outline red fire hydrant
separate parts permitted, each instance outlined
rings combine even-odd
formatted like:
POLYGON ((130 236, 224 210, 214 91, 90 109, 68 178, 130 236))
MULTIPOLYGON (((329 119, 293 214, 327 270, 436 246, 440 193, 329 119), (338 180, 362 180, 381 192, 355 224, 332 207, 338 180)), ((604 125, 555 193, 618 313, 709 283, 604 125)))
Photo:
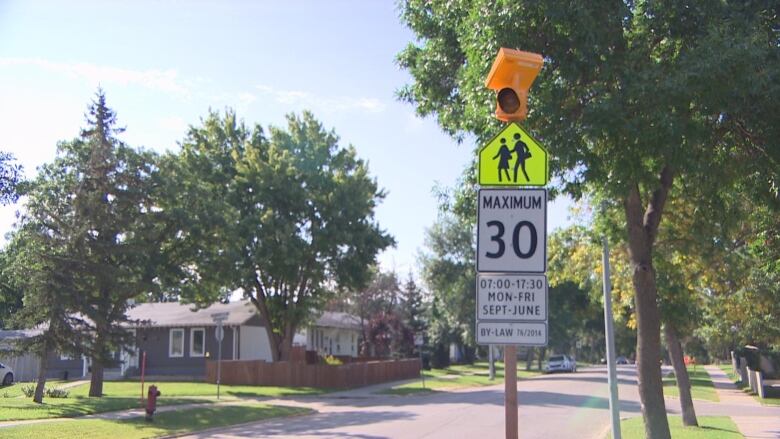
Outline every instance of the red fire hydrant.
POLYGON ((148 390, 147 397, 146 411, 146 415, 145 419, 150 422, 153 421, 153 415, 156 409, 156 405, 157 399, 161 394, 155 385, 151 385, 148 390))

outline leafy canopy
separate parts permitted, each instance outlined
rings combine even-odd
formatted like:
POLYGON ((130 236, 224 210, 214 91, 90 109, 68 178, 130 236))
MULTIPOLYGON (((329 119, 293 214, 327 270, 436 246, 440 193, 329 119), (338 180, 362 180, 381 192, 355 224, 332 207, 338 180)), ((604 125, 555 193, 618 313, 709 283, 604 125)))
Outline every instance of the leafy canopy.
POLYGON ((232 111, 221 114, 212 111, 199 127, 192 127, 182 144, 182 153, 167 158, 164 168, 173 187, 167 209, 181 226, 167 247, 176 249, 178 264, 185 280, 174 285, 187 299, 207 304, 239 288, 256 304, 264 317, 271 321, 276 346, 284 339, 291 343, 293 329, 310 318, 313 310, 322 309, 331 292, 365 285, 378 252, 393 244, 393 239, 374 221, 374 210, 385 194, 370 175, 366 163, 358 158, 353 147, 340 147, 335 133, 327 130, 308 112, 301 117, 289 115, 286 129, 270 127, 268 137, 260 125, 250 128, 238 120, 232 111))

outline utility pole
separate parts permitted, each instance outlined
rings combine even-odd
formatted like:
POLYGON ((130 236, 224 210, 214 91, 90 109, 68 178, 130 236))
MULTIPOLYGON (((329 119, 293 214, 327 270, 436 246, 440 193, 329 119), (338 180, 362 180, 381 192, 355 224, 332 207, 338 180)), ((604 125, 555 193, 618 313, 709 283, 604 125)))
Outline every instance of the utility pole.
POLYGON ((603 249, 602 261, 603 265, 603 281, 604 309, 606 340, 606 351, 607 357, 608 379, 610 394, 609 402, 611 415, 611 427, 613 439, 621 439, 620 420, 620 412, 618 392, 618 384, 616 375, 615 352, 615 347, 613 321, 610 275, 609 252, 608 242, 606 236, 602 237, 603 249))

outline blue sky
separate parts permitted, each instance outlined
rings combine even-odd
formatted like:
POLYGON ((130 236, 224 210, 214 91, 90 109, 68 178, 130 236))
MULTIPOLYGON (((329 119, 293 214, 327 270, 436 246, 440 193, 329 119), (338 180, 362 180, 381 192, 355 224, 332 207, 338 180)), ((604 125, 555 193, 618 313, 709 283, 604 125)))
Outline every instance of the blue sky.
MULTIPOLYGON (((394 93, 411 79, 395 65, 395 56, 414 36, 399 20, 395 1, 326 1, 230 2, 176 1, 17 2, 0 0, 0 150, 13 152, 25 167, 27 176, 35 175, 35 167, 53 159, 57 141, 75 137, 84 123, 84 112, 98 85, 102 86, 122 125, 128 127, 121 139, 132 145, 161 151, 177 150, 189 124, 196 124, 210 109, 234 108, 248 124, 284 126, 285 114, 310 109, 326 127, 336 130, 343 145, 353 144, 388 195, 377 211, 378 222, 395 237, 399 245, 379 256, 383 268, 418 272, 416 260, 424 241, 424 230, 436 219, 437 209, 433 186, 452 186, 470 159, 475 144, 467 141, 459 145, 440 131, 434 120, 415 117, 413 106, 398 101, 394 93)), ((555 202, 549 207, 548 229, 568 224, 566 202, 555 202)), ((0 209, 0 232, 10 231, 18 205, 0 209)))

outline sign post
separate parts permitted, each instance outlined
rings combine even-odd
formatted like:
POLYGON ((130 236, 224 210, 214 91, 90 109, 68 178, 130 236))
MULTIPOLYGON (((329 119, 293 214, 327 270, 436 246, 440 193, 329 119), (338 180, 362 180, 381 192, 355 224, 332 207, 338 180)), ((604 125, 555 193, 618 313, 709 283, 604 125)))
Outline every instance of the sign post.
POLYGON ((425 381, 423 363, 423 358, 422 347, 424 343, 424 334, 421 332, 415 334, 414 341, 414 345, 418 348, 420 363, 420 374, 422 381, 422 388, 425 389, 425 381))
POLYGON ((477 247, 476 263, 477 279, 476 339, 479 345, 488 345, 492 355, 492 344, 504 344, 505 378, 505 430, 507 439, 518 439, 517 354, 517 346, 546 346, 548 341, 547 326, 548 309, 546 220, 547 192, 543 187, 549 180, 548 157, 547 150, 516 122, 524 120, 528 111, 526 102, 529 88, 542 67, 543 59, 539 54, 501 48, 486 79, 486 86, 496 91, 496 118, 508 123, 501 132, 481 148, 478 157, 478 176, 477 247), (535 186, 540 188, 519 190, 519 186, 535 186))
POLYGON ((606 347, 608 374, 608 380, 610 392, 610 398, 609 403, 611 415, 611 427, 613 439, 621 439, 618 387, 616 372, 615 355, 615 346, 611 294, 609 255, 609 249, 606 235, 603 238, 603 252, 602 256, 603 270, 603 285, 606 347))
POLYGON ((222 352, 222 343, 224 336, 224 331, 223 322, 228 319, 229 313, 225 312, 220 313, 215 313, 211 314, 212 319, 217 325, 215 331, 215 337, 218 342, 217 367, 217 376, 216 380, 217 386, 217 399, 220 399, 221 368, 222 352))

